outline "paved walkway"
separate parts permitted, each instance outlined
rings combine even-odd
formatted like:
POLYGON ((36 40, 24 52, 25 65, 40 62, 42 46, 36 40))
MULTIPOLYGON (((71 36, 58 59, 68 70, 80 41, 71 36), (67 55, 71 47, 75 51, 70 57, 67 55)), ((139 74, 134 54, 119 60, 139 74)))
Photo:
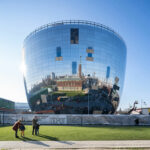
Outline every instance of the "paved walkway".
POLYGON ((3 149, 23 150, 40 150, 45 149, 43 150, 54 149, 113 149, 111 148, 115 149, 119 148, 123 149, 132 148, 141 148, 150 149, 150 140, 132 140, 128 141, 0 141, 0 150, 3 149))

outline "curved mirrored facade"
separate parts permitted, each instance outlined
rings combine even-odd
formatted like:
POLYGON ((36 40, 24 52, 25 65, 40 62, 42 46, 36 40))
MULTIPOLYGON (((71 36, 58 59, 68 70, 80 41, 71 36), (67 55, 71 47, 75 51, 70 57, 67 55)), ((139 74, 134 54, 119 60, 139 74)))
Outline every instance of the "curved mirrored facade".
POLYGON ((124 42, 118 34, 111 29, 103 25, 87 21, 75 21, 63 21, 45 25, 32 32, 25 40, 23 49, 24 53, 24 63, 26 67, 26 72, 24 75, 24 82, 29 105, 32 111, 59 114, 86 114, 101 113, 103 114, 114 113, 118 106, 123 86, 126 62, 126 47, 124 42))

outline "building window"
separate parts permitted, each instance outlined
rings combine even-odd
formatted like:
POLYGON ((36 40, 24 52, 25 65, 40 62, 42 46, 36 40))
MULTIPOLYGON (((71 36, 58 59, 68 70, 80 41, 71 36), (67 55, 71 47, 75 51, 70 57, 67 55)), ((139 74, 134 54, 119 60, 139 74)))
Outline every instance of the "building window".
POLYGON ((72 28, 70 34, 71 32, 70 39, 71 44, 78 44, 79 42, 79 29, 77 28, 72 28))
POLYGON ((87 54, 86 60, 89 61, 93 61, 94 60, 93 55, 94 51, 92 47, 88 47, 86 50, 87 54))
POLYGON ((72 74, 77 74, 77 62, 72 62, 72 74))
POLYGON ((88 47, 88 49, 92 50, 93 48, 92 47, 88 47))
POLYGON ((88 53, 88 57, 92 57, 92 53, 88 53))
POLYGON ((107 66, 106 76, 107 80, 110 76, 110 66, 107 66))
POLYGON ((56 50, 56 57, 61 57, 61 47, 57 47, 56 50))
POLYGON ((63 59, 61 55, 61 47, 57 47, 56 50, 56 61, 61 61, 63 59))

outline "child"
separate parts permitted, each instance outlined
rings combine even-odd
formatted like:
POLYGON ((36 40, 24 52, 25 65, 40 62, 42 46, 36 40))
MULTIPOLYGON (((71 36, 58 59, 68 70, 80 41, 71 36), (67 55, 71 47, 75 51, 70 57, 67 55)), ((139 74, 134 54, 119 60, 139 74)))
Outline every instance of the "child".
POLYGON ((24 137, 24 133, 25 127, 21 122, 19 128, 21 132, 21 136, 24 137))
POLYGON ((39 130, 40 124, 37 123, 36 126, 36 131, 35 129, 36 133, 35 131, 36 135, 39 135, 39 130))

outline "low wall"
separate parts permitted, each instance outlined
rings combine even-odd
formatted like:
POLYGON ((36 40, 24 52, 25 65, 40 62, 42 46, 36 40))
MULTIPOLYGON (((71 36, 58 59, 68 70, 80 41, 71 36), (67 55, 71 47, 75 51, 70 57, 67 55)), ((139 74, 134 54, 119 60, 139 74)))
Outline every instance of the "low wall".
POLYGON ((135 125, 135 119, 139 119, 139 125, 150 125, 150 115, 94 115, 62 115, 44 114, 0 114, 0 123, 3 124, 14 124, 15 121, 20 119, 21 120, 26 124, 32 124, 32 120, 34 116, 37 116, 38 120, 38 121, 40 124, 44 124, 53 125, 53 124, 60 125, 135 125))

